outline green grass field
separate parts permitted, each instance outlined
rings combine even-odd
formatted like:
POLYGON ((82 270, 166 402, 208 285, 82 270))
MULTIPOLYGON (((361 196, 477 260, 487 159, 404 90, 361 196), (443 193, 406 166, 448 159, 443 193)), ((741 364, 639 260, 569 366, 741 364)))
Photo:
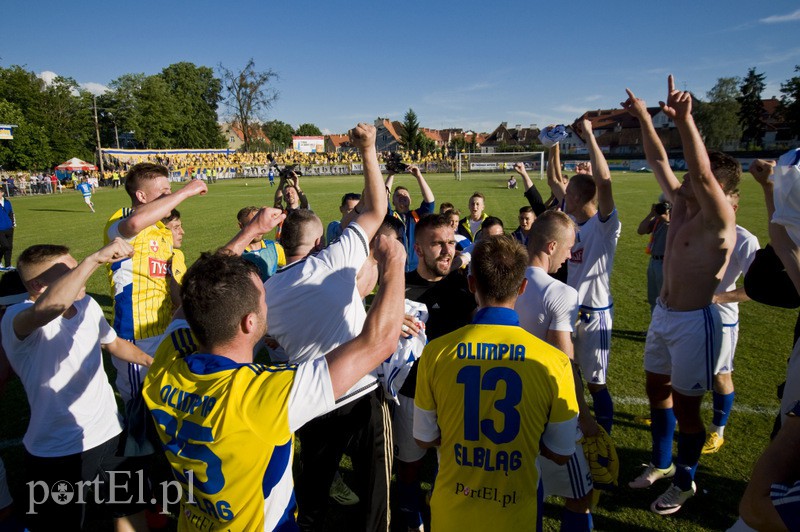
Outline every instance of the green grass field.
MULTIPOLYGON (((778 405, 774 387, 783 380, 796 312, 770 308, 751 302, 741 304, 740 335, 736 359, 736 403, 726 433, 726 443, 718 454, 703 457, 697 474, 698 494, 675 516, 663 518, 649 512, 649 505, 667 486, 659 484, 649 490, 639 491, 627 488, 627 482, 637 475, 641 464, 649 461, 649 429, 635 421, 633 417, 647 414, 642 356, 649 315, 646 297, 646 238, 636 234, 636 228, 659 194, 653 174, 614 173, 614 193, 623 227, 612 277, 615 317, 608 385, 617 404, 614 437, 621 462, 620 487, 617 492, 605 494, 595 515, 595 527, 600 530, 719 530, 728 528, 736 519, 738 503, 755 460, 766 445, 778 405)), ((130 203, 123 190, 102 189, 95 195, 96 215, 89 212, 80 195, 70 190, 61 195, 12 198, 18 224, 15 237, 14 259, 28 246, 37 243, 67 244, 79 260, 101 245, 105 221, 117 209, 130 203)), ((237 230, 235 214, 244 205, 271 205, 273 191, 262 178, 213 183, 207 196, 190 199, 179 207, 186 232, 183 248, 189 265, 201 252, 224 244, 237 230)), ((463 181, 455 181, 451 175, 427 175, 438 204, 448 200, 465 212, 469 195, 477 190, 486 194, 486 212, 504 219, 508 233, 515 228, 518 208, 526 204, 521 191, 505 189, 506 176, 498 174, 465 175, 463 181)), ((12 492, 22 501, 22 448, 19 440, 24 434, 29 413, 26 399, 18 381, 10 382, 0 402, 0 455, 5 460, 12 492)), ((301 181, 312 207, 325 223, 339 217, 338 206, 342 193, 361 190, 363 181, 359 176, 305 178, 301 181)), ((761 190, 748 175, 744 177, 738 222, 757 236, 763 246, 767 241, 767 221, 761 190)), ((110 315, 109 287, 104 269, 99 271, 90 279, 88 290, 110 315)), ((559 501, 551 501, 546 508, 546 529, 558 530, 559 501)), ((333 506, 332 529, 350 529, 347 510, 333 506)), ((408 185, 415 203, 421 199, 412 176, 400 176, 394 183, 408 185)), ((395 530, 403 530, 401 514, 394 512, 395 530)), ((704 405, 704 417, 711 421, 710 395, 704 405)), ((536 181, 537 188, 545 195, 546 183, 536 181)))

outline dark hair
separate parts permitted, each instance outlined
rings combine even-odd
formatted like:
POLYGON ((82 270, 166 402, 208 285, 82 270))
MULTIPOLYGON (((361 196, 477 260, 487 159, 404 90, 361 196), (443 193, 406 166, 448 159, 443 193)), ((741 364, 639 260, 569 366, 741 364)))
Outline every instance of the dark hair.
POLYGON ((520 209, 519 210, 519 214, 528 213, 532 213, 534 212, 532 207, 529 205, 518 208, 520 209))
POLYGON ((352 193, 347 193, 343 195, 341 202, 341 206, 344 206, 348 200, 349 201, 353 200, 360 201, 361 199, 361 194, 357 193, 354 193, 350 192, 352 193))
POLYGON ((461 213, 457 208, 453 207, 453 208, 447 210, 442 213, 442 215, 449 217, 453 215, 455 215, 460 217, 461 213))
POLYGON ((500 218, 493 216, 488 216, 482 221, 481 226, 481 231, 489 227, 500 225, 499 226, 504 229, 504 224, 500 218))
POLYGON ((507 237, 498 235, 480 240, 473 249, 471 261, 471 275, 475 278, 478 291, 491 303, 506 302, 516 295, 523 281, 528 260, 528 256, 524 247, 515 240, 507 237))
POLYGON ((166 225, 167 224, 175 220, 179 220, 181 216, 179 211, 176 209, 172 209, 170 213, 170 214, 163 218, 162 218, 161 222, 166 225))
POLYGON ((485 203, 485 198, 484 194, 478 191, 476 191, 470 196, 470 200, 476 197, 481 198, 485 203))
POLYGON ((728 195, 738 191, 742 173, 741 164, 734 158, 724 153, 717 151, 709 151, 708 155, 712 172, 719 183, 724 193, 728 195))
POLYGON ((169 177, 169 171, 165 166, 158 164, 144 162, 136 164, 130 168, 126 175, 125 189, 131 199, 135 199, 135 192, 140 189, 143 183, 161 177, 169 177))
POLYGON ((439 208, 440 210, 440 214, 446 214, 447 211, 450 210, 454 209, 455 207, 452 203, 448 202, 445 202, 441 203, 439 208))
POLYGON ((315 213, 308 209, 296 209, 289 213, 283 223, 281 228, 280 243, 284 248, 287 255, 292 255, 302 244, 307 228, 312 222, 321 223, 315 213))
POLYGON ((227 342, 235 336, 241 320, 247 314, 258 311, 260 303, 259 298, 260 294, 253 284, 251 274, 258 276, 258 270, 255 265, 237 256, 224 251, 219 251, 214 253, 204 252, 187 271, 183 279, 181 290, 182 303, 186 318, 193 332, 204 346, 227 342))
POLYGON ((29 247, 22 252, 19 257, 17 263, 21 278, 26 278, 25 272, 28 266, 46 262, 69 253, 69 248, 63 245, 41 244, 37 244, 29 247))
POLYGON ((402 241, 404 237, 405 230, 405 226, 401 220, 391 215, 386 215, 381 225, 381 229, 385 227, 391 229, 395 234, 396 238, 402 241))
POLYGON ((580 201, 585 204, 593 200, 596 194, 596 185, 592 176, 585 174, 577 174, 571 178, 570 181, 576 189, 580 201))
POLYGON ((422 217, 416 224, 414 232, 415 239, 419 239, 420 234, 427 229, 436 229, 445 226, 450 227, 449 219, 447 215, 443 214, 429 214, 422 217))

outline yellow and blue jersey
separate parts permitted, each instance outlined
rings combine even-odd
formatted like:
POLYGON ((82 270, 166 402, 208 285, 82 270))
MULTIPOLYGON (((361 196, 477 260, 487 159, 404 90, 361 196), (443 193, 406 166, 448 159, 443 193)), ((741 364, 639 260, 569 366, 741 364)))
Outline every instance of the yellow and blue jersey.
POLYGON ((182 284, 182 280, 187 268, 185 261, 185 257, 182 251, 178 249, 173 249, 173 256, 169 264, 169 274, 178 284, 182 284))
POLYGON ((578 410, 571 365, 566 355, 520 328, 516 312, 506 308, 489 307, 479 310, 471 324, 431 341, 426 347, 419 361, 415 406, 414 436, 419 440, 434 441, 440 435, 439 470, 431 503, 433 528, 437 530, 501 530, 532 529, 538 521, 539 481, 536 459, 540 452, 540 443, 548 425, 562 426, 566 435, 543 440, 557 454, 574 452, 575 420, 578 410))
MULTIPOLYGON (((173 257, 172 232, 159 221, 143 230, 129 241, 134 249, 134 257, 108 265, 108 273, 114 299, 113 308, 113 327, 119 336, 128 340, 137 340, 159 336, 164 332, 172 317, 173 308, 170 296, 168 274, 168 262, 173 257)), ((116 224, 133 213, 133 208, 124 208, 117 211, 107 222, 104 237, 105 244, 109 243, 116 224)))
POLYGON ((241 364, 217 355, 196 352, 195 342, 185 322, 177 321, 169 327, 146 377, 143 395, 155 421, 158 433, 174 475, 183 487, 178 530, 270 530, 295 525, 296 512, 292 476, 293 434, 290 428, 289 401, 296 374, 296 366, 267 366, 259 364, 241 364))

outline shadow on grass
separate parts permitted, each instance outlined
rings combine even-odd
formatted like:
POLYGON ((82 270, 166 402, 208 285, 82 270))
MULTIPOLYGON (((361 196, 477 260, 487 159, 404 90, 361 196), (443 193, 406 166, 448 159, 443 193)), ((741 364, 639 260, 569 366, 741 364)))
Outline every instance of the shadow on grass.
POLYGON ((629 340, 637 342, 644 343, 646 339, 646 331, 626 330, 612 329, 612 338, 616 338, 629 340))
POLYGON ((91 212, 84 209, 28 209, 29 211, 44 212, 70 212, 68 213, 77 212, 91 212))

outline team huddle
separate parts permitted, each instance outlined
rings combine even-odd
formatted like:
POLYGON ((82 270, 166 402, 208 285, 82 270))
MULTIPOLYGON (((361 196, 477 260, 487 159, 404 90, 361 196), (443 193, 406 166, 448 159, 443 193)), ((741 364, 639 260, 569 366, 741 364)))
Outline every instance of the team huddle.
MULTIPOLYGON (((613 443, 614 400, 607 384, 614 310, 610 279, 621 229, 609 168, 587 119, 571 126, 587 147, 590 161, 569 178, 562 174, 558 143, 551 143, 547 171, 551 198, 545 201, 521 163, 516 166, 528 205, 520 209, 520 227, 507 237, 501 220, 483 213, 483 195, 473 194, 465 218, 450 204, 435 213, 435 196, 418 167, 409 167, 423 198, 414 210, 410 190, 381 175, 373 126, 358 124, 349 134, 364 163, 364 191, 343 196, 340 220, 325 226, 312 210, 296 175, 280 181, 274 207, 245 207, 236 215, 240 230, 220 250, 204 253, 187 269, 179 249, 183 235, 178 205, 209 190, 199 178, 172 193, 165 166, 143 162, 130 168, 124 184, 132 205, 115 213, 106 224, 104 246, 78 263, 64 246, 34 245, 20 254, 17 271, 6 273, 0 285, 2 348, 28 394, 32 415, 25 439, 26 481, 45 490, 67 481, 81 498, 91 487, 96 501, 121 530, 144 530, 171 501, 156 488, 165 478, 178 484, 178 530, 324 530, 330 499, 357 507, 351 529, 389 530, 391 473, 396 473, 397 507, 408 530, 424 530, 421 482, 427 448, 437 447, 437 470, 430 500, 431 530, 541 529, 544 497, 563 497, 562 530, 589 531, 600 491, 618 484, 619 463, 613 443), (111 326, 84 287, 91 273, 106 266, 114 300, 111 326), (109 353, 117 370, 116 387, 126 406, 120 413, 102 364, 101 348, 109 353), (350 455, 354 473, 346 486, 338 470, 342 455, 350 455), (295 434, 301 443, 295 471, 295 434), (263 239, 277 228, 277 242, 263 239)), ((675 513, 696 493, 695 473, 701 454, 719 451, 734 398, 731 375, 738 332, 738 303, 748 298, 735 282, 754 262, 759 242, 735 221, 741 166, 727 154, 707 152, 691 115, 692 95, 675 89, 670 76, 668 97, 661 107, 679 129, 688 171, 682 183, 674 174, 645 104, 630 91, 623 105, 641 124, 644 151, 670 209, 647 216, 639 230, 651 234, 653 315, 646 339, 644 361, 652 440, 651 462, 627 485, 644 490, 665 479, 650 508, 660 516, 675 513), (714 419, 708 432, 700 417, 701 399, 713 390, 714 419), (677 457, 671 454, 677 424, 677 457)), ((45 496, 27 504, 26 527, 31 530, 78 529, 85 525, 85 507, 45 496)), ((768 500, 776 514, 754 518, 744 501, 738 531, 782 522, 787 529, 797 524, 797 485, 768 500)), ((783 440, 795 434, 800 407, 785 401, 783 440)), ((764 188, 773 166, 760 160, 750 170, 764 188)), ((10 502, 0 486, 0 510, 10 502)), ((88 185, 82 192, 93 212, 88 185)), ((799 387, 790 378, 787 395, 799 387)))

